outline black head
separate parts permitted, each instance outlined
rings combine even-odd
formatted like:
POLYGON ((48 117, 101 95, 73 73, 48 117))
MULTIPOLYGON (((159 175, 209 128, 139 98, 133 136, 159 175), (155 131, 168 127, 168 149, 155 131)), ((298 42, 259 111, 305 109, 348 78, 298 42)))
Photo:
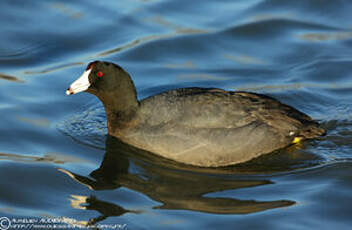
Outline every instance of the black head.
POLYGON ((90 63, 82 75, 74 82, 71 85, 66 92, 68 95, 80 92, 88 92, 97 96, 102 102, 106 110, 108 130, 109 134, 113 135, 119 129, 128 125, 134 118, 139 106, 137 99, 137 95, 135 87, 128 73, 124 71, 121 67, 115 64, 107 62, 96 61, 90 63))
POLYGON ((86 69, 82 75, 74 82, 71 85, 66 92, 67 95, 75 94, 83 91, 98 95, 108 94, 124 87, 132 88, 130 89, 134 91, 134 86, 130 77, 121 67, 113 63, 107 62, 97 61, 89 63, 86 69))

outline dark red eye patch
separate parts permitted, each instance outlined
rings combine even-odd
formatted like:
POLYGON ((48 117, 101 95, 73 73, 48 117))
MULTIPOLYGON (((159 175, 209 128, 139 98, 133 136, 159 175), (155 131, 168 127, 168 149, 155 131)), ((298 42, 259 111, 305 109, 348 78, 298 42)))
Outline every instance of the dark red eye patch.
POLYGON ((98 62, 96 61, 89 63, 86 69, 87 70, 94 68, 92 67, 98 62))

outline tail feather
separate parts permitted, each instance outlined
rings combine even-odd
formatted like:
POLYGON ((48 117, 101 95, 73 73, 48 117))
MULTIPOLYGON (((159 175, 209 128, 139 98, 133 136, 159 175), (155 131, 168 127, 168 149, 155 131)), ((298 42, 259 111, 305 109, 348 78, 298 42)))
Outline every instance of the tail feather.
POLYGON ((299 132, 299 136, 303 138, 304 139, 312 139, 320 136, 324 136, 326 134, 326 130, 322 128, 315 125, 311 125, 304 129, 299 132))

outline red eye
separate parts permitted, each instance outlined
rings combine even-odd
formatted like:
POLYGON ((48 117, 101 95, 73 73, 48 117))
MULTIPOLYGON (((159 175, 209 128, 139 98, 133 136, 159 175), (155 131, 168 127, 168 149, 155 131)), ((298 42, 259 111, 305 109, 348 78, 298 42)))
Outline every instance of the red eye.
POLYGON ((99 77, 102 77, 103 75, 103 74, 100 70, 99 73, 98 71, 96 75, 99 77))

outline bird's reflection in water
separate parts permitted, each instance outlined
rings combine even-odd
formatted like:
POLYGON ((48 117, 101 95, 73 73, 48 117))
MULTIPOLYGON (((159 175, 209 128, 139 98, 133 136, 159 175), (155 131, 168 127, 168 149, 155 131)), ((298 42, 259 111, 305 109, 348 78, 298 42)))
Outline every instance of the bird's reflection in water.
MULTIPOLYGON (((141 212, 137 211, 124 209, 123 207, 111 203, 98 200, 95 196, 91 196, 87 197, 85 196, 71 195, 71 207, 78 209, 89 210, 94 210, 99 212, 100 216, 93 218, 88 221, 79 221, 75 223, 77 224, 85 226, 93 226, 98 222, 106 219, 107 217, 112 216, 120 216, 126 213, 133 213, 137 214, 141 212)), ((62 172, 69 173, 68 171, 64 171, 62 172)))
MULTIPOLYGON (((106 138, 106 153, 102 162, 99 168, 91 172, 89 176, 84 176, 76 174, 63 169, 58 169, 65 173, 78 182, 87 186, 93 190, 111 190, 123 187, 139 192, 162 204, 152 208, 157 209, 180 210, 187 210, 218 214, 247 214, 292 205, 296 202, 285 200, 264 201, 250 200, 242 200, 231 198, 210 197, 205 195, 216 192, 271 184, 271 181, 263 179, 257 179, 262 177, 251 176, 245 173, 239 174, 243 170, 243 166, 239 166, 223 168, 201 168, 182 165, 140 150, 128 145, 124 144, 112 137, 106 138)), ((94 197, 86 197, 84 200, 85 204, 84 208, 98 211, 102 215, 89 221, 95 223, 110 216, 118 216, 129 212, 136 213, 140 213, 139 211, 127 210, 117 204, 113 204, 105 201, 101 201, 94 197)), ((253 173, 254 169, 250 169, 249 163, 246 168, 253 173)), ((253 165, 257 165, 254 161, 253 165)))

